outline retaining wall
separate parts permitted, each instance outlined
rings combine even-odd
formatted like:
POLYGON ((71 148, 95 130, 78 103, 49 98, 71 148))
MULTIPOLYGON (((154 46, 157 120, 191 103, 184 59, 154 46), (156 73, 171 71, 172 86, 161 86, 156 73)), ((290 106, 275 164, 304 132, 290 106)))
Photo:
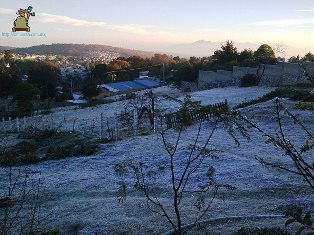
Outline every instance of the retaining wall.
POLYGON ((216 72, 210 71, 201 71, 200 69, 199 73, 198 86, 199 89, 205 89, 209 87, 211 88, 213 87, 217 87, 230 86, 234 85, 234 81, 232 75, 232 71, 228 71, 220 70, 216 72))
MULTIPOLYGON (((291 85, 299 83, 308 83, 302 72, 298 63, 282 63, 275 65, 261 65, 259 72, 261 74, 265 66, 265 70, 260 82, 260 86, 274 86, 291 85)), ((199 71, 198 86, 199 89, 203 89, 215 87, 232 86, 240 86, 240 79, 244 76, 248 74, 257 74, 258 68, 242 67, 234 66, 232 71, 218 70, 217 72, 211 71, 199 71)), ((314 62, 304 62, 303 64, 311 76, 314 76, 314 62)))

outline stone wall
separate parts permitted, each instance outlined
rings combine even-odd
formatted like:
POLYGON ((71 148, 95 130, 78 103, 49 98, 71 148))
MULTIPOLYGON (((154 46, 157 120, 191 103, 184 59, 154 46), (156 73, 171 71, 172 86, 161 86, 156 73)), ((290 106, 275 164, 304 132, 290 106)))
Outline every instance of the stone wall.
MULTIPOLYGON (((280 65, 263 65, 265 66, 265 70, 263 75, 260 81, 259 85, 262 86, 278 86, 282 85, 282 80, 284 70, 283 68, 283 64, 278 64, 280 65)), ((261 69, 262 71, 262 68, 261 69)))
POLYGON ((182 81, 180 85, 181 90, 183 91, 190 90, 192 92, 194 92, 198 90, 197 84, 194 82, 192 82, 182 81))
POLYGON ((234 66, 233 69, 233 73, 232 77, 233 75, 234 84, 238 86, 240 86, 240 79, 246 75, 248 74, 252 74, 256 75, 257 73, 257 68, 246 67, 242 67, 234 66))
POLYGON ((310 62, 312 63, 305 63, 304 65, 311 76, 314 76, 314 62, 310 62))
POLYGON ((231 86, 234 85, 234 81, 232 75, 232 71, 230 71, 218 70, 217 72, 209 71, 204 71, 200 70, 199 73, 198 83, 198 87, 199 89, 203 89, 217 87, 231 86))
MULTIPOLYGON (((263 65, 260 67, 259 74, 261 74, 265 66, 265 70, 260 82, 260 86, 274 86, 291 85, 299 83, 306 83, 308 82, 303 75, 298 63, 282 63, 275 65, 263 65)), ((241 78, 247 74, 257 74, 258 68, 242 67, 234 66, 233 71, 229 71, 219 70, 217 72, 209 71, 199 71, 198 88, 203 89, 215 87, 230 86, 239 86, 241 78)), ((304 65, 311 76, 314 76, 314 62, 305 62, 304 65)))

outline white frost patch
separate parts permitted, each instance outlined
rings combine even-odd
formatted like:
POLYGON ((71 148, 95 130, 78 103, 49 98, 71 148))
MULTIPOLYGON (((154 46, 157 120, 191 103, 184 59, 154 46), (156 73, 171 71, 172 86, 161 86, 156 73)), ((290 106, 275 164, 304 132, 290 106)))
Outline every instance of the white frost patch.
MULTIPOLYGON (((44 186, 41 190, 44 201, 42 208, 48 212, 53 212, 55 216, 51 225, 66 227, 76 221, 83 221, 87 224, 84 230, 84 234, 91 234, 97 230, 100 234, 126 232, 130 234, 160 233, 169 229, 168 225, 161 219, 147 210, 143 196, 138 194, 129 196, 125 205, 118 204, 115 199, 115 193, 121 179, 114 171, 115 164, 126 162, 141 162, 150 167, 157 167, 168 163, 169 159, 163 147, 160 135, 151 135, 130 138, 116 143, 102 145, 99 153, 94 156, 43 162, 39 164, 26 166, 33 174, 33 179, 40 178, 44 186), (121 227, 121 221, 125 225, 121 227)), ((261 157, 273 161, 279 160, 288 166, 292 164, 288 157, 282 157, 282 152, 270 145, 265 144, 265 139, 258 133, 251 131, 252 142, 240 137, 241 144, 238 148, 225 131, 219 127, 208 147, 220 150, 216 158, 208 158, 204 166, 213 166, 215 170, 215 178, 218 183, 226 183, 237 187, 235 191, 226 194, 226 201, 218 200, 213 204, 213 214, 226 215, 243 215, 273 213, 281 205, 285 205, 292 200, 296 200, 301 203, 314 203, 308 200, 309 191, 298 192, 289 190, 304 188, 304 184, 300 178, 282 171, 263 167, 254 158, 261 157)), ((271 90, 264 88, 219 88, 190 94, 194 100, 199 100, 204 104, 220 102, 226 98, 233 106, 247 99, 255 99, 271 90)), ((274 105, 271 101, 241 109, 243 113, 261 126, 265 131, 273 133, 277 130, 277 125, 272 117, 274 105)), ((121 101, 94 108, 81 109, 76 111, 70 110, 53 114, 57 117, 76 118, 96 118, 102 112, 111 117, 115 111, 120 110, 125 102, 121 101)), ((299 146, 304 142, 304 134, 289 121, 285 120, 287 136, 299 146)), ((169 187, 170 189, 169 174, 157 178, 156 183, 168 193, 161 198, 165 203, 170 202, 169 187)), ((189 128, 184 133, 179 147, 184 147, 191 143, 195 137, 198 125, 189 128)), ((310 130, 314 130, 313 115, 310 111, 295 110, 294 112, 300 119, 305 121, 310 130)), ((203 180, 206 174, 207 168, 203 166, 191 179, 189 187, 194 188, 203 180)), ((180 172, 185 163, 185 150, 180 150, 175 158, 176 171, 180 172)), ((189 206, 185 208, 187 222, 192 222, 194 197, 188 198, 189 206)), ((211 129, 210 125, 204 125, 200 138, 203 144, 211 129)), ((176 138, 177 132, 170 130, 167 135, 169 141, 173 143, 176 138)), ((5 181, 0 180, 0 196, 5 194, 5 181)), ((0 178, 5 179, 8 169, 0 167, 0 178)), ((173 105, 172 101, 162 100, 159 105, 166 107, 173 105)), ((290 100, 283 103, 291 108, 293 104, 290 100)), ((132 183, 132 177, 126 179, 128 183, 132 183)))

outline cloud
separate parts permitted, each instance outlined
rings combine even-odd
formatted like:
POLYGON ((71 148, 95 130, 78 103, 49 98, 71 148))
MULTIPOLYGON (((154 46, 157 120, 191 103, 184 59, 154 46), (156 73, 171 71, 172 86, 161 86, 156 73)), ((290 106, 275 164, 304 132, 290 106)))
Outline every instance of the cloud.
POLYGON ((295 10, 297 11, 300 12, 314 12, 314 9, 303 9, 299 10, 295 10))
POLYGON ((39 13, 37 16, 40 21, 46 23, 64 24, 73 26, 78 27, 97 27, 109 30, 112 30, 122 32, 132 33, 143 34, 147 34, 152 33, 151 29, 155 28, 153 26, 132 24, 118 25, 109 24, 105 22, 99 21, 91 21, 79 19, 74 18, 66 16, 56 15, 45 13, 39 13))
POLYGON ((0 14, 13 14, 17 11, 15 11, 11 9, 4 8, 0 8, 0 14))
MULTIPOLYGON (((59 31, 66 31, 71 27, 76 27, 79 29, 83 27, 87 29, 85 30, 91 32, 103 33, 107 31, 112 31, 112 35, 116 35, 113 33, 127 33, 129 37, 132 35, 138 40, 143 40, 145 39, 161 41, 166 40, 177 40, 181 38, 180 36, 168 30, 161 30, 156 27, 151 25, 139 24, 111 24, 106 22, 100 21, 93 21, 84 19, 74 18, 68 16, 62 15, 58 15, 41 12, 36 12, 35 20, 42 25, 49 24, 49 23, 54 25, 49 27, 49 29, 53 29, 59 31)), ((0 8, 0 15, 15 15, 16 11, 12 9, 0 8)))
POLYGON ((284 19, 276 20, 260 21, 254 22, 249 24, 249 25, 258 26, 270 26, 279 27, 298 26, 303 26, 307 25, 312 24, 314 25, 314 18, 305 18, 301 19, 284 19))

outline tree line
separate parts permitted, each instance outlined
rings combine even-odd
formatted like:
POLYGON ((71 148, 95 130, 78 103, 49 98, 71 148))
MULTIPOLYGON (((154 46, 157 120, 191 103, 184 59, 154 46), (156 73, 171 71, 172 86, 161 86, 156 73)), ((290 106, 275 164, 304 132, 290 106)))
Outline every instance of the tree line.
MULTIPOLYGON (((232 70, 233 66, 240 66, 257 67, 261 64, 274 64, 278 63, 275 53, 276 49, 273 49, 270 45, 264 44, 259 47, 256 51, 249 49, 244 49, 243 51, 239 51, 232 41, 226 41, 225 44, 221 45, 221 48, 215 51, 213 55, 206 57, 191 57, 188 59, 177 56, 171 56, 164 54, 156 54, 151 58, 144 59, 138 56, 134 56, 127 58, 121 57, 111 61, 108 65, 102 64, 96 65, 93 71, 93 80, 97 83, 108 83, 118 81, 123 81, 130 80, 138 76, 139 70, 124 71, 127 70, 148 67, 147 69, 150 73, 150 76, 157 76, 162 77, 161 67, 148 68, 153 65, 164 64, 164 74, 168 81, 172 81, 178 83, 185 81, 195 82, 197 79, 199 70, 207 70, 211 71, 222 70, 232 70), (115 76, 113 77, 110 71, 115 71, 115 76)), ((288 62, 309 61, 314 61, 314 55, 310 52, 303 57, 297 56, 290 57, 288 62)))
MULTIPOLYGON (((255 52, 249 48, 239 52, 232 41, 226 41, 213 55, 206 57, 191 57, 188 59, 177 56, 171 56, 164 54, 155 54, 150 58, 143 58, 139 56, 124 57, 120 57, 113 60, 108 64, 97 64, 91 68, 88 78, 82 80, 73 76, 69 79, 61 79, 60 71, 57 65, 50 61, 43 61, 39 62, 27 60, 15 60, 11 51, 6 50, 3 57, 0 61, 0 98, 13 97, 21 113, 28 113, 33 111, 33 100, 38 99, 45 102, 47 110, 50 110, 52 101, 63 101, 71 98, 72 89, 69 81, 70 79, 76 91, 81 91, 86 98, 91 98, 97 96, 99 92, 98 85, 104 83, 108 83, 132 80, 138 77, 140 71, 149 71, 149 76, 163 78, 167 81, 179 84, 183 81, 193 82, 197 81, 199 70, 208 70, 212 71, 221 70, 232 70, 233 66, 242 66, 257 67, 261 64, 274 64, 278 63, 274 49, 270 46, 266 44, 261 45, 255 52), (27 77, 24 82, 21 78, 26 73, 27 77), (62 88, 61 92, 57 93, 57 86, 62 88)), ((289 59, 289 62, 308 61, 314 61, 314 56, 310 51, 304 57, 294 56, 289 59)))
POLYGON ((58 66, 49 61, 38 62, 26 60, 15 60, 11 51, 8 50, 4 52, 4 57, 0 61, 0 98, 5 99, 11 96, 16 103, 21 114, 27 114, 33 111, 33 100, 39 99, 46 102, 47 106, 47 109, 50 109, 50 104, 57 96, 57 85, 60 78, 60 72, 58 66))

